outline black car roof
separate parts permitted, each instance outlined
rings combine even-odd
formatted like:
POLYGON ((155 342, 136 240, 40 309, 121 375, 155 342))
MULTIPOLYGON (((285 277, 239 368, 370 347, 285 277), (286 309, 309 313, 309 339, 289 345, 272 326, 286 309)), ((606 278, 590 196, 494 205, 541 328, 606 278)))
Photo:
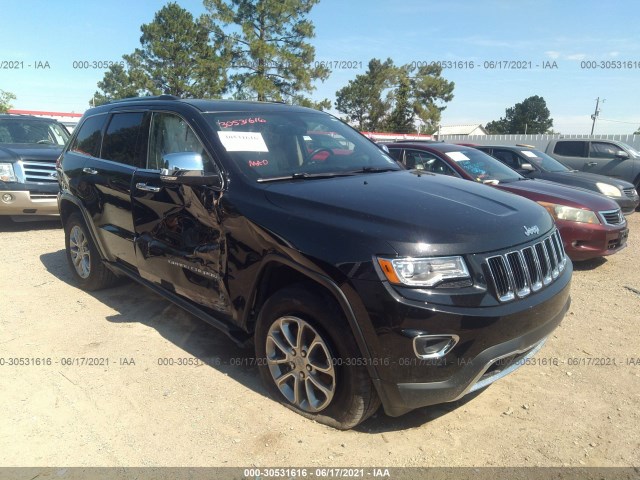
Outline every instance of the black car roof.
POLYGON ((279 102, 269 102, 247 101, 216 99, 183 99, 169 95, 162 95, 154 97, 137 97, 113 101, 104 105, 90 109, 86 113, 96 114, 106 112, 116 108, 148 105, 174 107, 178 105, 187 105, 197 109, 202 112, 251 112, 257 110, 275 112, 281 111, 296 112, 312 112, 317 113, 318 111, 310 108, 292 105, 279 102))
POLYGON ((423 142, 417 141, 419 142, 408 143, 410 142, 395 142, 392 144, 386 144, 389 145, 395 145, 403 147, 401 148, 414 147, 419 149, 434 150, 445 152, 470 150, 474 148, 460 145, 441 142, 423 142))
POLYGON ((501 148, 515 151, 534 150, 541 150, 535 147, 514 146, 500 145, 478 145, 478 148, 484 147, 487 148, 501 148))

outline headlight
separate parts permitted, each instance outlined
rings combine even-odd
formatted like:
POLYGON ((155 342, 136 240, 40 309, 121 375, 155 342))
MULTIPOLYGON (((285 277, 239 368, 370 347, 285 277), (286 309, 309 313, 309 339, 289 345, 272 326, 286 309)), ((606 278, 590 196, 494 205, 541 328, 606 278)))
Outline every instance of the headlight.
POLYGON ((611 197, 622 197, 622 193, 620 189, 613 185, 605 183, 597 182, 596 185, 600 192, 605 195, 611 197))
POLYGON ((0 180, 6 182, 16 182, 17 180, 13 168, 13 164, 9 163, 0 163, 0 180))
POLYGON ((394 284, 400 284, 412 286, 432 287, 445 280, 456 279, 470 279, 469 272, 462 257, 456 256, 448 257, 420 258, 405 258, 391 259, 377 258, 378 262, 387 279, 394 284))
POLYGON ((544 202, 537 202, 541 205, 546 208, 555 219, 575 222, 580 223, 597 224, 601 223, 594 211, 587 210, 556 204, 544 202))

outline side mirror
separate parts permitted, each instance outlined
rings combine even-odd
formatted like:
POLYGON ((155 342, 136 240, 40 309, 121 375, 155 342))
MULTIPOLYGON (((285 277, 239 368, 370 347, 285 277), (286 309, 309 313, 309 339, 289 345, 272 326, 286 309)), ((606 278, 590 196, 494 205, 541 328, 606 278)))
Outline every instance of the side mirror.
POLYGON ((390 153, 388 146, 386 144, 376 143, 377 146, 383 151, 388 154, 390 153))
POLYGON ((216 173, 204 172, 204 164, 202 156, 195 152, 178 152, 163 155, 164 168, 161 169, 161 180, 167 182, 193 186, 198 185, 209 186, 215 189, 222 189, 222 184, 221 177, 216 173))
POLYGON ((530 172, 535 171, 535 169, 532 164, 528 163, 523 163, 522 165, 521 163, 520 169, 525 171, 530 172))
POLYGON ((615 158, 624 160, 630 158, 630 156, 627 152, 623 150, 616 151, 615 158))

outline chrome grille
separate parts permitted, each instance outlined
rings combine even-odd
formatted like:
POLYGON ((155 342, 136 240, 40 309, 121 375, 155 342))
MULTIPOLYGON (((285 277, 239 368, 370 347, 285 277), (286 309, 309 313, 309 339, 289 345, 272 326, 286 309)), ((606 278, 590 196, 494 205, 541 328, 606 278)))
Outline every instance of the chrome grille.
POLYGON ((618 210, 604 211, 599 212, 603 219, 606 224, 611 225, 619 225, 625 222, 624 216, 619 208, 618 210))
POLYGON ((53 183, 57 182, 55 166, 55 162, 47 162, 28 160, 21 161, 24 172, 26 182, 38 182, 53 183))
POLYGON ((634 198, 638 195, 638 194, 635 189, 636 188, 631 187, 629 188, 625 188, 624 187, 623 192, 627 197, 634 198))
POLYGON ((565 268, 567 263, 567 258, 559 232, 555 229, 552 233, 537 243, 521 249, 490 257, 486 260, 491 279, 498 299, 502 302, 508 302, 516 298, 523 298, 553 282, 565 268))
POLYGON ((57 198, 57 194, 39 193, 30 193, 29 196, 31 201, 43 201, 56 200, 57 198))

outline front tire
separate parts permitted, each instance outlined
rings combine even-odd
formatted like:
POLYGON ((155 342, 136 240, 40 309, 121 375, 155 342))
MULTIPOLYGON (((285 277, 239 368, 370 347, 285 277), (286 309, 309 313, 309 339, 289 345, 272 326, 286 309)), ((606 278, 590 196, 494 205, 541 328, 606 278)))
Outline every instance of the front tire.
POLYGON ((81 216, 77 213, 73 213, 68 218, 64 225, 65 237, 66 256, 73 277, 78 286, 84 290, 91 291, 102 289, 112 285, 116 282, 117 278, 112 271, 107 268, 102 261, 95 245, 81 216))
POLYGON ((358 362, 359 351, 342 313, 333 299, 326 295, 314 291, 312 285, 302 284, 284 288, 268 299, 261 310, 255 334, 256 355, 262 379, 271 396, 305 417, 339 429, 350 429, 363 421, 376 411, 380 402, 363 361, 358 362))

